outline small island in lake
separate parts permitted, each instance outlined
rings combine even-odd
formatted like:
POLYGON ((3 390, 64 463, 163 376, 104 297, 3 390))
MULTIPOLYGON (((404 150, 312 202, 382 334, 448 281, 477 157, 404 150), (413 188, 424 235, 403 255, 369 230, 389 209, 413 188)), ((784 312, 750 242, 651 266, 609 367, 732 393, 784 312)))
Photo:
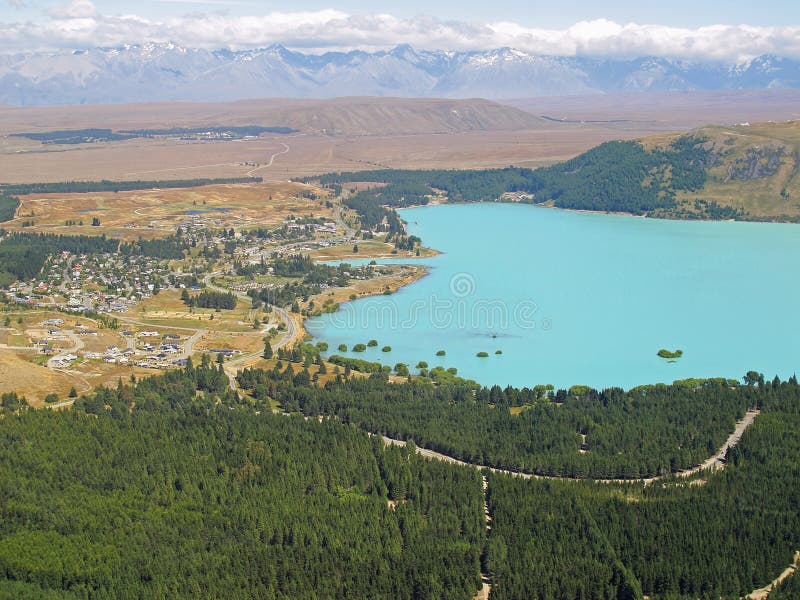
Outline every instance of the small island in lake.
POLYGON ((683 356, 683 351, 680 349, 675 350, 674 352, 666 349, 660 349, 657 353, 659 357, 667 359, 677 359, 683 356))

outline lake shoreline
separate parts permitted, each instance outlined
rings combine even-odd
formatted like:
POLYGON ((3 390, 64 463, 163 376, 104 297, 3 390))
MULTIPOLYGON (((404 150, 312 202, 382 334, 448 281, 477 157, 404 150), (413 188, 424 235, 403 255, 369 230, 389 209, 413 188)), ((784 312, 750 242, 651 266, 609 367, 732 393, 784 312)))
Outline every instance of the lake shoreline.
POLYGON ((553 209, 557 211, 614 216, 622 216, 643 219, 674 222, 723 223, 754 223, 777 224, 796 225, 800 224, 800 218, 795 220, 766 217, 750 216, 749 218, 725 219, 682 218, 665 216, 657 216, 620 211, 613 211, 590 209, 565 208, 552 205, 550 201, 541 203, 523 202, 518 202, 498 199, 493 201, 457 202, 440 201, 394 209, 399 213, 403 211, 435 206, 481 205, 486 204, 517 205, 522 205, 545 209, 553 209))
MULTIPOLYGON (((795 346, 770 319, 769 314, 794 314, 782 305, 800 299, 786 273, 787 264, 799 259, 794 230, 765 228, 754 223, 693 221, 654 218, 622 219, 576 218, 580 210, 531 211, 520 207, 548 208, 526 203, 490 202, 402 208, 410 233, 418 235, 441 252, 430 262, 412 257, 386 257, 380 261, 418 266, 421 260, 427 270, 400 287, 408 291, 384 302, 379 299, 363 305, 340 307, 339 316, 322 315, 312 326, 315 339, 349 346, 368 339, 380 339, 393 347, 391 356, 369 351, 362 358, 390 364, 426 362, 432 366, 457 367, 460 375, 488 385, 586 384, 601 390, 606 385, 633 387, 658 381, 668 383, 678 379, 723 376, 737 378, 750 369, 777 368, 779 376, 791 375, 799 361, 795 346), (508 306, 511 316, 516 305, 529 299, 536 303, 535 327, 518 329, 483 323, 444 326, 431 322, 430 305, 438 299, 470 307, 508 306), (739 283, 742 269, 771 272, 783 293, 749 299, 749 306, 760 307, 748 322, 747 332, 766 331, 775 342, 768 351, 754 352, 748 336, 730 326, 741 319, 728 299, 744 293, 739 283), (692 312, 693 317, 672 323, 677 307, 689 301, 715 310, 692 312), (655 349, 665 346, 689 351, 678 363, 668 363, 656 355, 655 349), (456 276, 466 274, 475 286, 462 299, 450 285, 456 276), (401 326, 380 325, 369 312, 392 311, 401 326), (709 347, 713 339, 727 340, 725 352, 709 347), (446 348, 447 358, 438 359, 433 352, 446 348), (604 349, 586 339, 606 340, 604 349), (489 358, 476 359, 477 351, 489 352, 489 358), (769 358, 782 348, 783 359, 769 358), (500 334, 496 339, 485 337, 492 330, 500 334)), ((597 214, 634 216, 595 210, 597 214)))

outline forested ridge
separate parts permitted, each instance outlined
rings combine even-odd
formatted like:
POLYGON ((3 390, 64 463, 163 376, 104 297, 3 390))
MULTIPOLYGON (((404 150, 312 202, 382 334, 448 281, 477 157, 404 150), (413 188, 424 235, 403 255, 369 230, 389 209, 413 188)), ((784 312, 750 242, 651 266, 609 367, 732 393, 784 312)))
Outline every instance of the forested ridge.
MULTIPOLYGON (((727 469, 686 479, 668 477, 651 484, 600 484, 589 481, 525 479, 487 472, 490 530, 485 529, 480 473, 474 469, 420 458, 414 446, 388 446, 349 423, 344 411, 323 419, 271 413, 258 398, 292 389, 298 403, 300 387, 310 390, 306 402, 326 403, 319 390, 358 394, 358 382, 387 394, 389 385, 409 395, 438 390, 454 404, 492 398, 496 414, 513 402, 531 400, 539 391, 479 388, 456 381, 442 385, 388 384, 382 375, 318 387, 300 373, 246 370, 241 379, 254 385, 254 397, 241 397, 230 390, 225 373, 205 356, 199 365, 88 394, 67 412, 31 411, 17 398, 2 396, 0 422, 0 598, 170 598, 174 597, 279 598, 473 598, 483 571, 491 578, 491 600, 540 598, 545 600, 602 599, 733 599, 765 585, 790 564, 800 540, 800 390, 795 377, 784 383, 749 374, 741 387, 719 380, 594 393, 586 388, 555 392, 546 398, 556 412, 591 418, 609 430, 659 414, 665 421, 653 429, 691 430, 698 437, 709 431, 676 418, 690 396, 710 420, 738 406, 757 406, 763 412, 728 455, 727 469), (619 414, 615 405, 634 392, 657 411, 619 414), (471 399, 453 401, 454 389, 470 390, 471 399)), ((774 597, 794 597, 791 578, 774 597)), ((559 419, 541 414, 549 428, 558 428, 559 419)))
MULTIPOLYGON (((794 381, 786 383, 767 383, 755 392, 763 411, 729 455, 726 470, 695 478, 693 483, 668 479, 645 487, 557 481, 524 480, 494 474, 490 479, 489 502, 493 519, 487 559, 494 573, 493 599, 530 598, 634 598, 643 593, 654 599, 737 599, 768 583, 789 565, 800 545, 800 389, 794 381)), ((770 598, 798 598, 796 576, 785 583, 781 591, 770 594, 770 598)))
POLYGON ((349 182, 373 182, 386 184, 357 192, 345 198, 344 203, 359 214, 364 227, 371 228, 385 218, 392 220, 383 206, 393 208, 427 204, 432 196, 443 194, 449 202, 475 202, 498 201, 506 194, 524 194, 515 201, 538 204, 550 203, 559 208, 633 213, 639 215, 674 209, 676 191, 699 191, 707 180, 707 170, 714 157, 704 148, 703 138, 687 135, 677 139, 668 146, 651 150, 634 141, 613 141, 602 144, 568 161, 537 169, 515 168, 476 170, 381 170, 328 174, 318 178, 321 184, 339 190, 349 182))
POLYGON ((471 599, 479 584, 480 556, 484 540, 483 499, 477 472, 426 461, 401 448, 388 448, 352 427, 269 414, 256 414, 233 397, 224 374, 206 361, 201 365, 112 390, 101 390, 79 401, 70 412, 26 411, 0 419, 0 597, 29 598, 401 598, 471 599))
POLYGON ((721 446, 739 418, 758 402, 753 387, 734 385, 724 379, 638 387, 626 392, 618 388, 597 391, 585 387, 543 395, 542 389, 483 388, 461 381, 435 386, 430 381, 416 380, 402 386, 387 381, 385 373, 312 388, 288 366, 284 371, 245 370, 239 374, 238 383, 262 401, 273 397, 288 411, 298 411, 310 416, 326 415, 390 437, 414 440, 416 444, 470 463, 551 476, 636 479, 684 470, 701 463, 721 446), (519 415, 510 414, 509 406, 526 407, 519 415), (580 453, 581 434, 586 435, 586 453, 580 453))

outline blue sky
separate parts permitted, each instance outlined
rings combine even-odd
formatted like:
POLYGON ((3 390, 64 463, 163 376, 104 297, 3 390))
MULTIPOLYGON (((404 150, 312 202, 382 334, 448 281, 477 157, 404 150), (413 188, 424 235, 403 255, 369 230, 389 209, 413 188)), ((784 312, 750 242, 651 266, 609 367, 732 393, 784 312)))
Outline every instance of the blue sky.
POLYGON ((355 49, 375 51, 407 43, 417 48, 451 50, 483 50, 508 46, 543 55, 583 55, 620 57, 661 56, 742 63, 765 53, 800 59, 800 1, 778 0, 669 0, 660 2, 625 0, 562 2, 534 0, 406 0, 399 2, 356 0, 321 1, 173 0, 0 0, 0 53, 52 49, 78 49, 96 46, 111 47, 127 44, 174 42, 185 47, 234 50, 263 47, 276 43, 307 52, 344 51, 355 49))
MULTIPOLYGON (((401 2, 385 2, 365 0, 309 1, 300 2, 283 0, 263 2, 248 0, 142 0, 135 2, 120 0, 95 0, 94 5, 103 14, 134 14, 155 19, 201 12, 225 12, 232 15, 250 15, 278 11, 289 12, 334 9, 353 14, 383 12, 406 18, 424 14, 444 19, 483 21, 511 20, 523 25, 550 28, 563 28, 580 21, 604 18, 621 23, 633 22, 681 27, 695 27, 714 24, 773 26, 800 24, 800 3, 789 0, 727 0, 723 1, 695 0, 675 0, 655 2, 645 0, 573 1, 567 2, 512 0, 475 1, 453 0, 405 0, 401 2)), ((38 20, 46 18, 48 8, 60 3, 49 0, 0 0, 0 20, 8 22, 24 19, 38 20)))

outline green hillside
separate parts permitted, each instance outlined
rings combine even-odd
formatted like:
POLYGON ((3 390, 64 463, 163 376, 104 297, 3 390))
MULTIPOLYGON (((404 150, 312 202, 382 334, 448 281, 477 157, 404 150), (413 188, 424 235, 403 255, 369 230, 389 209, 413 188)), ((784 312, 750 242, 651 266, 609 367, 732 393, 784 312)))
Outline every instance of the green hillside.
MULTIPOLYGON (((752 220, 800 221, 800 120, 780 123, 767 123, 729 127, 706 127, 691 133, 694 138, 703 140, 702 147, 709 157, 706 170, 707 178, 704 186, 697 192, 677 191, 677 206, 669 216, 707 216, 705 207, 715 202, 719 206, 738 212, 741 219, 752 220)), ((658 136, 642 140, 643 146, 650 151, 672 143, 676 137, 658 136)))
POLYGON ((434 170, 382 170, 330 174, 314 179, 338 193, 345 192, 344 205, 358 213, 364 227, 371 228, 388 221, 390 233, 401 230, 389 208, 426 204, 431 201, 463 202, 504 201, 530 203, 567 209, 618 212, 673 219, 800 221, 800 121, 728 127, 706 127, 688 133, 659 135, 636 141, 615 141, 602 144, 570 160, 535 170, 513 167, 475 171, 434 170), (372 182, 384 184, 356 192, 354 187, 347 196, 348 182, 372 182))

